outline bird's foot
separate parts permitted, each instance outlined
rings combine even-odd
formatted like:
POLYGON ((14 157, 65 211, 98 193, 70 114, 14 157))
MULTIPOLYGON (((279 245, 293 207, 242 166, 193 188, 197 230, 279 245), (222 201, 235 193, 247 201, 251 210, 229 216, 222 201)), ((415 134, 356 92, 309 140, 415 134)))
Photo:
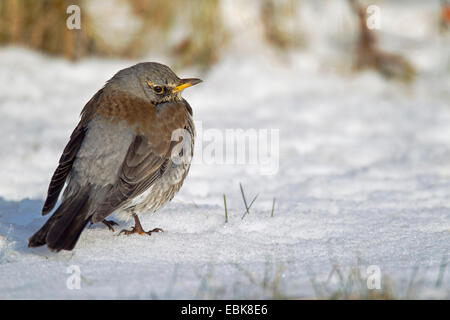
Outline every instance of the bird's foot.
POLYGON ((116 226, 120 225, 116 222, 112 220, 106 220, 106 219, 101 222, 108 227, 108 229, 112 231, 113 232, 115 231, 113 227, 113 226, 118 225, 116 226))
POLYGON ((135 225, 131 230, 127 230, 123 229, 124 230, 120 231, 118 235, 121 235, 122 233, 126 235, 129 235, 137 233, 141 235, 145 234, 150 235, 154 232, 164 232, 164 230, 160 228, 155 228, 149 231, 144 231, 144 230, 137 215, 133 213, 133 217, 135 221, 135 225))
POLYGON ((160 228, 155 228, 149 231, 145 232, 146 234, 151 235, 151 233, 155 233, 164 232, 164 230, 160 228))
POLYGON ((164 232, 164 230, 160 228, 155 228, 149 231, 145 231, 141 228, 135 226, 130 230, 128 230, 124 229, 120 231, 118 235, 125 234, 123 235, 139 234, 141 235, 146 234, 150 236, 152 233, 157 232, 164 232))

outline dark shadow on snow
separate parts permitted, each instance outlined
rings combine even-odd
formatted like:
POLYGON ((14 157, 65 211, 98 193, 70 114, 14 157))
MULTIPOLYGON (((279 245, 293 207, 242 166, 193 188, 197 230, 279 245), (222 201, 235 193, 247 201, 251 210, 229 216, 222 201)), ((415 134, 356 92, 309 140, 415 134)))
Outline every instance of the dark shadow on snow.
POLYGON ((28 254, 47 254, 50 252, 44 247, 35 249, 28 248, 28 238, 43 225, 50 215, 42 216, 41 211, 43 204, 43 200, 31 199, 26 199, 18 201, 6 200, 0 196, 0 236, 5 237, 9 243, 8 247, 20 252, 28 254))

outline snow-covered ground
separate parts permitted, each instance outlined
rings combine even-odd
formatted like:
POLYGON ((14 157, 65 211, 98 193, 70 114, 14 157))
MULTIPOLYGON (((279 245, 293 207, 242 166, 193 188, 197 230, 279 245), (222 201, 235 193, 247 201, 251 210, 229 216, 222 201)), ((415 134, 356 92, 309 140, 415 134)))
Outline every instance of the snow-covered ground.
MULTIPOLYGON (((50 178, 84 104, 119 69, 132 65, 134 61, 89 59, 74 63, 48 57, 21 48, 1 48, 0 56, 0 298, 232 298, 315 297, 311 277, 319 281, 325 280, 335 264, 346 271, 360 263, 363 276, 368 266, 379 266, 385 287, 388 277, 394 284, 397 297, 402 297, 410 282, 421 285, 416 297, 450 298, 450 271, 440 266, 448 260, 450 245, 450 81, 448 70, 436 68, 448 47, 431 40, 436 47, 425 46, 428 50, 409 50, 415 54, 408 57, 419 67, 420 75, 411 86, 387 81, 374 72, 350 74, 322 65, 322 57, 318 52, 300 53, 280 57, 273 53, 237 55, 229 54, 204 77, 205 82, 183 93, 193 107, 198 129, 197 141, 203 141, 203 147, 196 150, 193 167, 181 190, 174 200, 155 215, 142 216, 144 228, 162 227, 166 232, 150 236, 117 236, 118 230, 130 227, 132 222, 123 222, 114 234, 101 224, 85 230, 73 252, 52 253, 45 248, 29 249, 26 240, 47 220, 40 213, 50 178), (254 166, 211 163, 204 159, 210 135, 237 129, 279 129, 279 162, 275 174, 264 175, 254 166), (243 185, 248 201, 259 194, 248 215, 241 219, 245 209, 238 183, 243 185), (69 290, 67 281, 78 267, 81 272, 81 289, 69 290), (229 221, 225 223, 223 193, 227 198, 229 221), (271 214, 273 197, 276 202, 273 218, 271 214)), ((179 76, 196 77, 195 71, 183 71, 179 76)))
MULTIPOLYGON (((27 249, 27 238, 48 219, 39 215, 50 177, 84 103, 113 73, 133 62, 106 60, 87 60, 74 64, 15 48, 0 50, 1 172, 0 193, 0 298, 140 298, 271 297, 272 293, 251 282, 249 275, 262 282, 266 273, 270 283, 280 271, 281 279, 279 284, 284 295, 295 297, 314 296, 310 279, 311 273, 324 278, 336 263, 345 268, 354 267, 360 258, 362 266, 377 265, 383 274, 400 284, 409 282, 415 269, 419 268, 416 278, 433 288, 443 258, 447 260, 450 244, 450 131, 449 78, 432 75, 420 79, 410 88, 388 82, 371 72, 353 76, 308 72, 271 64, 262 57, 243 62, 229 58, 214 68, 203 84, 184 92, 204 133, 211 128, 222 130, 233 128, 279 129, 279 169, 275 175, 264 175, 244 165, 205 164, 197 159, 181 191, 171 203, 154 215, 143 216, 145 228, 161 227, 167 232, 150 236, 116 236, 101 225, 85 230, 74 252, 51 253, 45 248, 27 249), (81 269, 81 290, 69 290, 65 284, 69 276, 67 268, 74 265, 81 269), (241 219, 244 208, 238 182, 243 184, 248 199, 259 193, 249 215, 241 219), (224 223, 223 193, 227 196, 229 223, 224 223), (270 216, 273 197, 277 198, 274 217, 270 216)), ((448 297, 450 279, 448 273, 436 296, 448 297)))

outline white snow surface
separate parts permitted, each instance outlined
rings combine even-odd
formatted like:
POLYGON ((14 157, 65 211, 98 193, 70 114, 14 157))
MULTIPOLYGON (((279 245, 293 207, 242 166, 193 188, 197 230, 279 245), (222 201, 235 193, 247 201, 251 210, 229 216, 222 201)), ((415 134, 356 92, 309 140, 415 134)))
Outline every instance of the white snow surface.
MULTIPOLYGON (((0 253, 0 298, 72 299, 115 298, 171 299, 194 298, 271 298, 271 291, 263 289, 257 284, 281 271, 280 288, 287 297, 314 297, 310 274, 325 278, 335 264, 351 269, 360 258, 363 267, 376 265, 399 286, 408 283, 418 267, 416 278, 433 290, 442 260, 448 259, 450 244, 450 81, 447 73, 424 72, 411 87, 389 82, 372 72, 351 75, 315 70, 308 61, 319 64, 314 55, 298 54, 290 56, 291 65, 275 63, 273 58, 264 54, 251 56, 247 61, 230 55, 204 76, 204 83, 189 89, 184 93, 203 129, 279 129, 279 167, 276 174, 264 175, 245 165, 208 164, 196 159, 180 192, 173 201, 153 215, 144 215, 141 220, 145 229, 159 227, 167 231, 150 236, 117 236, 119 229, 131 227, 131 222, 125 222, 113 233, 101 224, 85 230, 73 252, 52 253, 46 247, 29 249, 26 241, 48 218, 40 215, 49 181, 62 151, 85 103, 119 69, 132 65, 134 61, 88 59, 75 63, 48 57, 21 48, 2 48, 0 52, 0 253), (67 289, 68 267, 76 265, 81 270, 81 289, 67 289), (248 200, 259 194, 248 215, 241 220, 244 209, 238 182, 243 185, 248 200), (223 193, 227 196, 229 223, 224 223, 223 193), (270 216, 274 196, 276 200, 274 218, 270 216)), ((449 298, 450 276, 447 271, 444 277, 436 298, 449 298)), ((179 76, 193 77, 198 75, 184 70, 179 76)))

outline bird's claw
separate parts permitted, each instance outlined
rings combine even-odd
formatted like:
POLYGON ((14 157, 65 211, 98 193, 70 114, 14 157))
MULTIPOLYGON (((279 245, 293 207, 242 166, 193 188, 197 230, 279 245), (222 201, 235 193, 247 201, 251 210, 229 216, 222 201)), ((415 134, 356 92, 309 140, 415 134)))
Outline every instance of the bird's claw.
POLYGON ((139 230, 138 228, 134 227, 133 226, 131 230, 128 230, 124 229, 120 231, 118 235, 119 235, 123 234, 128 236, 129 235, 137 233, 141 235, 146 234, 150 236, 152 233, 157 232, 164 232, 164 230, 160 228, 155 228, 147 232, 141 229, 139 230))
POLYGON ((116 222, 112 220, 106 220, 106 219, 101 222, 108 227, 108 229, 112 231, 113 232, 115 231, 113 227, 113 226, 118 225, 116 226, 120 225, 116 222))
POLYGON ((121 235, 122 233, 126 235, 130 235, 138 232, 136 231, 135 227, 133 227, 132 230, 128 230, 124 229, 121 230, 118 235, 121 235))
POLYGON ((145 232, 146 233, 149 235, 151 235, 151 233, 156 232, 154 233, 160 232, 164 232, 164 230, 160 228, 155 228, 149 231, 145 232))

